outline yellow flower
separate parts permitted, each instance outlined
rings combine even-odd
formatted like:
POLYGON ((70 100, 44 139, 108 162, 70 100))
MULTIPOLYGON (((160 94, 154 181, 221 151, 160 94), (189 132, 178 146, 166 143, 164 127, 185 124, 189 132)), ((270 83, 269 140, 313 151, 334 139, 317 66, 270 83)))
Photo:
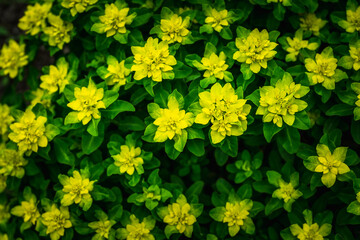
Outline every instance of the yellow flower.
POLYGON ((296 59, 300 52, 300 50, 305 48, 311 50, 316 50, 319 46, 319 44, 315 42, 313 43, 309 43, 308 40, 303 40, 303 31, 304 30, 300 29, 296 31, 295 36, 294 38, 287 37, 286 40, 288 45, 285 49, 288 53, 285 58, 285 59, 287 62, 294 61, 292 62, 296 61, 296 59))
POLYGON ((310 85, 314 85, 318 83, 321 83, 323 87, 329 90, 335 89, 335 83, 347 77, 345 73, 337 68, 337 59, 333 55, 333 51, 331 47, 328 47, 323 50, 321 54, 316 54, 315 60, 309 58, 305 59, 305 66, 308 72, 306 73, 310 82, 310 85))
POLYGON ((88 210, 91 206, 92 200, 90 193, 93 189, 93 185, 95 181, 90 181, 84 174, 80 174, 78 170, 73 170, 73 177, 69 177, 65 175, 59 175, 59 180, 63 187, 62 192, 63 190, 64 195, 60 203, 64 206, 69 206, 73 204, 73 203, 78 204, 82 207, 84 211, 88 210))
POLYGON ((12 39, 10 39, 8 45, 4 44, 2 47, 0 54, 0 70, 2 70, 4 75, 9 75, 10 78, 15 78, 18 74, 19 68, 21 68, 27 65, 28 63, 28 57, 25 53, 25 44, 20 44, 20 45, 15 41, 12 39))
POLYGON ((267 62, 271 60, 277 53, 274 49, 278 44, 274 42, 270 42, 268 33, 266 29, 265 29, 260 32, 256 27, 247 37, 237 37, 235 43, 236 47, 240 50, 234 53, 233 58, 239 62, 244 63, 249 65, 251 71, 255 73, 259 72, 261 68, 267 68, 267 62))
POLYGON ((127 30, 126 29, 125 25, 130 25, 135 17, 136 17, 136 13, 131 13, 133 14, 128 15, 128 13, 130 9, 126 7, 120 6, 115 3, 115 4, 111 3, 113 4, 106 4, 105 7, 105 14, 99 17, 100 23, 95 23, 92 28, 92 30, 101 34, 106 32, 106 37, 109 37, 114 35, 118 33, 123 34, 125 34, 127 30))
POLYGON ((39 103, 43 105, 46 108, 50 108, 51 106, 51 95, 47 92, 40 88, 37 89, 31 92, 31 95, 33 98, 30 103, 29 107, 27 108, 31 109, 37 104, 39 103))
POLYGON ((11 209, 11 214, 12 214, 18 217, 22 217, 24 220, 24 222, 30 222, 34 226, 40 217, 40 213, 37 207, 37 200, 35 195, 31 193, 28 197, 24 197, 26 201, 21 201, 21 205, 16 206, 11 209))
POLYGON ((4 204, 0 204, 0 224, 4 224, 9 220, 11 216, 9 212, 9 205, 4 204))
POLYGON ((229 26, 228 12, 225 8, 225 10, 218 11, 214 8, 210 8, 212 9, 209 11, 205 11, 206 18, 205 21, 206 24, 210 24, 213 29, 218 32, 222 32, 220 31, 224 28, 223 27, 229 26))
POLYGON ((41 88, 48 91, 50 94, 54 93, 59 90, 60 93, 62 93, 65 87, 69 82, 68 77, 68 73, 69 65, 65 60, 64 58, 60 58, 56 66, 52 65, 50 65, 49 70, 49 74, 40 76, 40 80, 42 81, 40 85, 41 88))
POLYGON ((305 96, 309 91, 309 87, 303 86, 294 83, 290 74, 285 73, 283 79, 277 81, 275 86, 265 86, 260 88, 260 97, 259 106, 256 112, 256 115, 263 115, 263 122, 272 122, 278 126, 278 127, 282 127, 284 121, 287 125, 292 126, 295 120, 295 114, 303 110, 308 106, 306 102, 298 98, 305 96))
POLYGON ((360 6, 355 9, 348 9, 346 12, 347 20, 342 20, 338 22, 339 26, 340 26, 346 30, 346 32, 352 33, 356 31, 360 31, 360 6))
POLYGON ((360 83, 352 83, 351 86, 352 90, 357 94, 357 101, 355 103, 356 106, 353 112, 354 113, 354 117, 355 121, 359 120, 360 118, 360 83))
POLYGON ((249 104, 245 104, 247 100, 243 99, 239 99, 230 83, 226 83, 224 87, 223 87, 218 83, 212 86, 210 92, 206 91, 199 93, 199 103, 202 108, 202 112, 197 115, 194 122, 205 125, 210 121, 212 123, 210 135, 213 143, 215 144, 220 142, 227 136, 241 136, 247 128, 247 115, 249 114, 251 107, 249 104))
POLYGON ((161 108, 156 104, 156 110, 151 115, 155 120, 154 125, 158 126, 157 130, 154 137, 154 141, 159 142, 163 142, 170 138, 175 140, 180 137, 184 134, 187 134, 185 129, 189 127, 193 124, 194 118, 193 113, 187 112, 186 114, 185 110, 180 110, 179 103, 175 97, 176 96, 169 96, 167 107, 169 108, 161 108))
POLYGON ((9 239, 7 234, 6 233, 2 234, 4 233, 0 233, 0 239, 3 240, 8 240, 9 239))
POLYGON ((50 234, 50 239, 52 240, 56 240, 60 239, 60 237, 64 236, 65 229, 67 228, 71 228, 72 224, 70 220, 70 214, 68 208, 68 207, 61 206, 59 210, 55 204, 53 204, 50 209, 46 212, 42 214, 41 221, 46 227, 46 229, 47 227, 46 234, 50 234))
POLYGON ((65 8, 71 9, 70 10, 70 12, 72 16, 74 16, 78 13, 81 13, 87 10, 89 6, 93 5, 99 0, 62 0, 61 5, 62 6, 65 8))
POLYGON ((252 201, 248 199, 245 199, 245 200, 233 202, 234 203, 226 202, 224 214, 223 219, 223 223, 227 223, 229 229, 229 233, 231 237, 235 236, 240 230, 240 228, 244 226, 244 224, 248 221, 252 222, 252 221, 249 216, 249 212, 253 205, 252 201))
POLYGON ((291 6, 292 4, 291 0, 267 0, 267 3, 282 3, 283 6, 291 6))
POLYGON ((135 64, 131 67, 131 71, 135 71, 134 78, 136 80, 140 80, 147 77, 152 79, 153 81, 160 82, 164 79, 168 79, 172 77, 168 75, 174 75, 172 71, 174 69, 170 66, 176 65, 177 61, 173 55, 170 55, 169 50, 168 43, 164 41, 159 43, 158 39, 154 39, 151 37, 149 37, 144 47, 136 46, 132 46, 131 50, 134 55, 134 62, 135 64))
POLYGON ((104 89, 102 88, 98 89, 92 80, 90 80, 88 87, 82 87, 81 89, 78 87, 75 88, 74 91, 75 100, 67 104, 68 107, 75 111, 74 115, 77 115, 77 120, 82 122, 83 125, 86 125, 92 118, 96 119, 100 119, 101 115, 99 109, 103 108, 104 109, 106 108, 104 103, 102 100, 104 96, 104 89))
POLYGON ((122 145, 120 154, 119 154, 112 156, 115 161, 114 164, 120 168, 120 173, 122 174, 126 172, 128 174, 132 176, 135 170, 136 169, 139 174, 141 174, 143 170, 142 169, 142 164, 144 163, 143 159, 139 156, 141 155, 141 151, 140 147, 136 147, 132 146, 130 147, 126 145, 122 145))
POLYGON ((1 193, 6 189, 7 185, 6 180, 7 182, 7 176, 5 175, 0 174, 0 193, 1 193))
POLYGON ((108 220, 108 217, 104 214, 100 220, 99 218, 99 221, 92 222, 87 225, 96 232, 92 239, 95 240, 108 239, 112 227, 116 222, 113 220, 108 220))
POLYGON ((224 74, 227 69, 229 65, 226 64, 226 56, 224 52, 220 52, 219 56, 218 56, 214 53, 213 53, 208 57, 203 57, 200 64, 196 66, 199 70, 205 70, 203 77, 206 78, 213 76, 218 79, 224 79, 224 74))
POLYGON ((351 59, 352 57, 353 62, 352 66, 355 71, 358 71, 360 68, 360 40, 353 45, 351 43, 349 52, 350 54, 351 59))
POLYGON ((23 17, 21 18, 20 18, 18 26, 21 29, 27 33, 25 34, 35 35, 39 33, 46 25, 46 19, 49 13, 52 6, 52 5, 53 4, 48 2, 43 4, 35 3, 35 5, 28 5, 23 17))
POLYGON ((139 218, 138 220, 134 214, 133 214, 131 215, 130 216, 130 223, 126 225, 126 228, 122 228, 117 230, 118 234, 117 234, 119 239, 124 240, 124 239, 129 240, 155 240, 154 236, 149 232, 155 227, 155 225, 156 221, 150 216, 143 219, 144 220, 140 223, 139 218))
POLYGON ((5 136, 8 132, 8 129, 11 124, 14 120, 14 119, 11 115, 9 106, 5 104, 0 104, 0 134, 1 136, 5 136))
POLYGON ((272 197, 275 197, 279 199, 283 199, 285 203, 289 202, 291 200, 295 200, 299 198, 302 194, 299 190, 295 190, 294 185, 290 182, 291 183, 286 183, 284 180, 280 179, 279 182, 279 188, 274 191, 272 195, 272 197))
POLYGON ((5 150, 0 150, 0 174, 2 175, 9 176, 13 176, 18 178, 22 178, 24 176, 25 172, 25 171, 24 167, 27 165, 28 161, 23 158, 22 153, 16 150, 10 149, 3 149, 5 150))
POLYGON ((316 223, 309 225, 305 223, 304 223, 302 228, 300 228, 300 226, 296 224, 291 225, 290 227, 291 233, 295 236, 300 240, 305 240, 312 239, 317 240, 321 240, 325 239, 323 237, 328 235, 324 235, 325 228, 321 229, 317 223, 316 223))
POLYGON ((125 60, 119 62, 114 58, 108 58, 108 62, 107 60, 108 65, 107 69, 108 73, 105 75, 106 81, 106 82, 108 85, 112 85, 116 84, 120 86, 122 86, 126 84, 126 77, 129 76, 130 72, 131 72, 130 69, 126 68, 125 65, 125 60))
POLYGON ((43 31, 48 37, 48 41, 50 46, 56 46, 60 49, 62 49, 64 44, 70 42, 70 32, 73 28, 73 24, 72 23, 63 21, 59 16, 54 15, 50 13, 48 16, 48 20, 51 26, 45 27, 43 31))
POLYGON ((175 226, 177 231, 180 233, 184 233, 185 236, 190 237, 191 237, 193 230, 193 224, 197 221, 195 216, 191 213, 192 211, 190 204, 187 201, 184 195, 180 195, 176 201, 176 203, 170 204, 167 207, 167 215, 165 215, 163 219, 164 223, 166 223, 171 226, 175 226))
POLYGON ((346 155, 347 151, 347 147, 337 147, 332 154, 327 145, 322 144, 318 144, 316 149, 318 156, 312 156, 307 159, 304 163, 305 167, 312 171, 317 172, 323 173, 321 180, 324 185, 329 188, 335 184, 336 179, 337 175, 341 175, 350 171, 350 169, 344 162, 346 155))
POLYGON ((48 144, 48 139, 45 134, 45 125, 47 118, 42 116, 36 117, 34 113, 29 109, 27 109, 21 118, 16 122, 9 126, 12 131, 9 135, 9 139, 17 144, 20 152, 26 152, 29 156, 32 151, 37 152, 39 147, 46 147, 48 144))
POLYGON ((176 42, 183 43, 184 39, 187 37, 190 32, 187 28, 189 27, 190 23, 190 17, 186 17, 183 21, 182 17, 177 15, 178 14, 168 15, 165 19, 161 19, 160 24, 160 28, 162 32, 159 37, 164 41, 166 41, 170 44, 176 42))
POLYGON ((306 31, 311 31, 315 36, 319 36, 319 31, 324 27, 327 22, 326 20, 322 20, 321 18, 316 18, 318 17, 314 14, 316 13, 309 13, 304 16, 305 17, 300 18, 300 28, 306 31))

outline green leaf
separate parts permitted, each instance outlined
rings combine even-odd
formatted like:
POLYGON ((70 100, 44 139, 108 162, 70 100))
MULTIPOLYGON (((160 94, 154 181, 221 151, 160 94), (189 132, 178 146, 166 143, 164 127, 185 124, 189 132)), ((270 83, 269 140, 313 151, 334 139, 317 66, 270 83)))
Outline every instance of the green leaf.
POLYGON ((100 121, 100 119, 92 119, 90 122, 90 123, 87 128, 87 132, 91 135, 94 136, 98 136, 98 125, 100 121))
POLYGON ((311 128, 311 124, 310 119, 306 112, 307 111, 302 111, 295 114, 295 120, 292 126, 294 128, 296 128, 302 130, 307 130, 311 128))
POLYGON ((223 207, 217 207, 215 208, 210 210, 209 214, 211 218, 213 218, 215 221, 222 222, 224 218, 224 213, 225 215, 226 209, 223 207))
POLYGON ((227 136, 223 142, 223 143, 220 148, 223 152, 232 157, 236 157, 238 153, 238 138, 235 136, 227 136))
POLYGON ((281 178, 282 178, 280 173, 270 170, 272 171, 267 171, 266 174, 268 178, 268 182, 276 187, 279 187, 279 182, 281 178))
POLYGON ((185 195, 188 199, 191 199, 193 195, 199 196, 202 191, 204 186, 204 182, 202 181, 198 181, 193 184, 186 190, 185 195))
POLYGON ((221 37, 227 40, 231 40, 233 39, 233 35, 231 29, 228 27, 226 27, 222 29, 219 34, 220 34, 221 37))
POLYGON ((180 136, 179 135, 174 138, 175 141, 174 146, 175 150, 179 151, 177 152, 182 152, 186 144, 188 136, 187 138, 187 134, 188 135, 186 130, 182 130, 182 132, 180 136))
POLYGON ((300 144, 300 134, 298 130, 292 127, 290 127, 286 125, 282 131, 281 131, 277 140, 281 145, 288 153, 293 154, 297 152, 299 148, 300 144))
POLYGON ((252 77, 253 73, 250 69, 250 65, 245 63, 242 63, 240 69, 240 70, 243 75, 244 80, 248 80, 252 77))
POLYGON ((186 129, 188 133, 188 139, 200 139, 204 140, 205 138, 205 136, 202 129, 195 128, 191 128, 191 127, 186 129))
POLYGON ((85 154, 90 154, 96 150, 100 147, 104 139, 104 126, 102 125, 100 125, 99 135, 97 136, 93 136, 86 132, 82 135, 82 139, 81 143, 82 149, 85 154))
POLYGON ((266 204, 265 209, 265 215, 267 216, 274 212, 275 211, 283 207, 283 201, 279 200, 280 199, 271 198, 269 202, 266 204))
POLYGON ((119 93, 115 91, 111 90, 107 90, 109 91, 105 91, 104 97, 102 101, 104 102, 106 108, 107 108, 118 99, 119 95, 119 93))
POLYGON ((107 176, 112 176, 110 175, 116 174, 120 175, 121 174, 120 169, 119 167, 113 164, 110 164, 107 169, 107 176))
POLYGON ((360 144, 360 121, 356 121, 352 120, 351 127, 351 134, 354 141, 358 144, 360 144))
POLYGON ((65 117, 64 124, 64 125, 75 124, 75 123, 79 123, 81 121, 78 118, 78 112, 71 112, 65 117))
POLYGON ((358 201, 354 201, 350 203, 347 208, 347 212, 357 215, 360 215, 360 203, 358 201))
POLYGON ((56 136, 60 134, 60 129, 54 125, 52 124, 48 124, 46 125, 45 134, 48 139, 48 141, 52 141, 54 138, 56 136))
POLYGON ((273 138, 274 135, 281 131, 282 128, 280 128, 276 125, 271 122, 272 123, 264 123, 263 128, 263 130, 264 136, 267 142, 270 143, 272 138, 273 138))
POLYGON ((171 140, 170 142, 169 140, 165 142, 165 151, 166 153, 170 159, 174 160, 179 156, 181 152, 180 152, 175 149, 173 144, 171 140))
POLYGON ((187 146, 188 150, 196 156, 199 157, 203 156, 205 153, 204 142, 203 140, 196 139, 188 141, 187 146))
POLYGON ((353 111, 354 107, 346 104, 335 104, 337 105, 333 105, 330 109, 326 111, 326 115, 329 116, 348 116, 353 115, 353 111))
POLYGON ((58 162, 64 164, 71 166, 75 166, 75 157, 71 151, 70 150, 70 144, 67 142, 59 138, 57 138, 53 140, 54 144, 55 155, 58 162))
POLYGON ((135 107, 130 103, 126 101, 121 100, 117 100, 111 104, 109 108, 102 110, 101 109, 102 116, 103 116, 110 119, 114 119, 119 113, 124 112, 133 112, 135 111, 135 107))

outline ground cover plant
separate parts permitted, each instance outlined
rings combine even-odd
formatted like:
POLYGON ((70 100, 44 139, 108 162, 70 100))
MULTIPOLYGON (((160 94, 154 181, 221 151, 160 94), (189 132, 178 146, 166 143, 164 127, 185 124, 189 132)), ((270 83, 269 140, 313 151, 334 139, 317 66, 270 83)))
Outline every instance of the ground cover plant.
POLYGON ((360 5, 354 0, 184 0, 180 1, 166 0, 74 0, 40 1, 27 1, 16 24, 21 34, 12 34, 0 26, 2 43, 0 53, 0 239, 68 239, 125 239, 129 240, 196 239, 247 239, 354 240, 360 238, 360 160, 359 156, 360 130, 360 5))

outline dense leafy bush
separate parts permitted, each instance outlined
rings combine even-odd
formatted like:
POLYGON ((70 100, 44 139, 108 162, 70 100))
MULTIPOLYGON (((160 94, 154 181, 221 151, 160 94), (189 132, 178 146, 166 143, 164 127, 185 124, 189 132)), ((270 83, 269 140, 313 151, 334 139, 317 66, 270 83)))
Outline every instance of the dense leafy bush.
POLYGON ((137 0, 129 1, 83 0, 33 1, 29 3, 17 25, 25 33, 20 37, 11 37, 3 44, 0 54, 1 93, 0 116, 0 239, 126 239, 130 240, 173 239, 314 239, 356 240, 360 238, 360 176, 359 172, 360 114, 360 8, 355 0, 241 0, 235 1, 211 0, 137 0), (47 64, 39 67, 45 58, 47 64))

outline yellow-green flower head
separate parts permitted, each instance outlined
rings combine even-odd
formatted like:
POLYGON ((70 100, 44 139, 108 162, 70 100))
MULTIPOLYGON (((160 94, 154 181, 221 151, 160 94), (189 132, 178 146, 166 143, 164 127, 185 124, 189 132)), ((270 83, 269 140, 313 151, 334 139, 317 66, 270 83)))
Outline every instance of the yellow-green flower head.
POLYGON ((39 103, 43 105, 46 108, 50 108, 51 106, 51 95, 47 92, 40 88, 35 89, 37 90, 31 91, 31 93, 32 99, 28 108, 31 109, 37 104, 39 103))
POLYGON ((189 27, 190 23, 190 17, 186 17, 183 21, 182 17, 177 15, 178 14, 172 14, 174 15, 170 15, 165 19, 161 19, 160 24, 160 28, 162 32, 161 37, 162 41, 166 41, 170 44, 176 42, 182 43, 185 38, 187 37, 190 32, 187 28, 189 27))
POLYGON ((7 181, 6 183, 7 179, 7 176, 5 175, 0 174, 0 193, 1 193, 5 190, 7 186, 7 181))
POLYGON ((230 83, 225 84, 223 88, 220 83, 216 83, 211 87, 210 92, 206 91, 199 93, 199 103, 202 108, 202 112, 196 116, 195 123, 206 125, 209 121, 212 123, 210 135, 214 144, 221 142, 226 136, 241 136, 247 128, 247 116, 250 112, 251 106, 247 104, 245 99, 239 99, 230 83))
POLYGON ((120 8, 115 4, 111 3, 113 4, 106 4, 105 7, 105 14, 99 17, 100 22, 102 23, 95 23, 94 26, 99 29, 98 30, 99 33, 106 33, 106 36, 109 37, 114 35, 117 33, 124 34, 126 33, 126 29, 125 25, 130 25, 135 17, 136 17, 136 13, 132 13, 131 15, 127 15, 130 9, 126 7, 127 8, 120 8))
POLYGON ((73 28, 73 24, 72 23, 63 21, 59 16, 54 15, 50 13, 48 16, 48 22, 49 22, 51 26, 45 27, 43 31, 48 37, 48 42, 50 46, 56 46, 60 49, 62 49, 64 44, 70 42, 70 33, 73 28))
POLYGON ((73 204, 79 204, 82 208, 86 210, 90 207, 92 203, 92 199, 90 193, 93 189, 93 185, 95 181, 90 181, 84 174, 80 174, 76 169, 73 173, 73 177, 69 177, 65 175, 59 175, 59 180, 63 187, 62 192, 63 190, 64 195, 60 203, 64 206, 69 206, 73 204))
POLYGON ((307 159, 304 163, 307 168, 312 171, 322 173, 321 181, 325 186, 329 188, 335 184, 336 179, 337 175, 341 175, 350 171, 350 169, 344 162, 346 155, 347 151, 347 147, 337 147, 332 154, 327 145, 322 144, 318 144, 316 149, 318 156, 312 156, 307 159))
POLYGON ((116 222, 113 220, 108 220, 107 216, 105 214, 104 218, 100 219, 97 221, 89 223, 88 226, 96 232, 92 239, 95 240, 97 240, 108 239, 112 227, 116 222))
POLYGON ((290 0, 267 0, 267 3, 282 3, 283 6, 290 6, 292 5, 292 1, 290 0))
POLYGON ((16 206, 11 209, 11 214, 16 216, 18 217, 22 217, 24 220, 24 222, 29 222, 33 225, 36 225, 36 223, 40 217, 40 213, 37 207, 37 200, 35 195, 33 194, 31 194, 28 199, 25 200, 27 201, 21 201, 21 205, 16 206))
POLYGON ((295 114, 305 109, 308 105, 305 101, 298 99, 304 96, 309 92, 309 88, 300 84, 296 84, 294 83, 289 73, 285 73, 283 79, 277 81, 275 86, 265 86, 260 88, 260 99, 259 103, 260 105, 257 110, 255 115, 263 115, 263 122, 272 122, 278 126, 278 127, 282 127, 284 121, 287 125, 292 126, 295 120, 295 114))
POLYGON ((4 104, 0 104, 0 134, 1 136, 5 136, 8 132, 9 127, 12 123, 14 120, 14 119, 11 115, 10 111, 10 107, 8 105, 4 104))
POLYGON ((346 32, 352 33, 356 31, 360 32, 360 5, 354 12, 354 9, 348 9, 346 12, 347 20, 342 20, 338 22, 339 25, 346 30, 346 32))
POLYGON ((208 57, 203 57, 201 61, 200 68, 199 70, 205 70, 203 77, 206 78, 213 76, 218 79, 224 79, 224 73, 227 69, 229 65, 226 64, 226 56, 224 52, 220 52, 219 56, 214 53, 210 53, 212 54, 208 57))
POLYGON ((9 205, 4 204, 0 204, 0 224, 4 224, 9 220, 11 216, 9 210, 9 205))
POLYGON ((143 187, 143 199, 149 199, 159 201, 161 200, 161 191, 158 185, 151 185, 149 188, 143 187))
POLYGON ((144 160, 140 157, 141 153, 141 148, 132 146, 123 145, 119 148, 121 148, 121 152, 119 154, 112 156, 114 160, 114 164, 120 168, 120 173, 122 174, 126 172, 129 175, 133 175, 134 171, 141 167, 144 162, 144 160))
POLYGON ((355 103, 356 106, 353 112, 354 113, 354 117, 355 121, 359 120, 360 118, 360 83, 352 83, 351 86, 352 90, 357 94, 357 101, 355 103))
POLYGON ((343 79, 342 72, 341 70, 337 69, 337 59, 333 55, 333 51, 331 47, 328 47, 323 50, 321 54, 316 54, 315 60, 310 58, 305 59, 305 66, 308 72, 307 74, 311 85, 314 85, 318 83, 321 83, 323 87, 329 90, 335 89, 335 83, 343 79))
POLYGON ((356 199, 360 204, 360 193, 359 191, 356 195, 356 199))
POLYGON ((295 187, 290 181, 290 183, 286 183, 284 180, 280 179, 279 182, 279 188, 274 191, 272 195, 272 197, 275 197, 279 199, 283 199, 285 203, 289 202, 291 200, 295 200, 299 198, 302 194, 300 191, 295 189, 296 185, 295 187))
POLYGON ((108 85, 112 85, 116 84, 117 85, 122 86, 126 84, 126 77, 129 76, 130 72, 131 72, 130 69, 126 68, 125 65, 125 60, 119 62, 114 58, 108 58, 108 65, 107 69, 108 73, 105 75, 106 81, 106 82, 108 85))
POLYGON ((205 11, 206 18, 205 21, 206 24, 210 24, 213 29, 218 32, 222 32, 220 31, 224 28, 223 27, 229 26, 228 13, 229 12, 225 9, 220 11, 218 11, 214 8, 210 8, 212 9, 208 11, 205 11))
POLYGON ((295 236, 300 240, 306 240, 310 239, 317 240, 323 240, 326 235, 325 235, 327 232, 327 228, 319 228, 319 225, 316 223, 309 225, 306 223, 304 223, 302 229, 298 224, 294 224, 290 226, 290 230, 293 235, 295 236))
POLYGON ((17 144, 20 152, 26 152, 29 156, 32 151, 37 152, 39 147, 46 147, 48 144, 48 139, 45 134, 45 123, 47 122, 47 118, 42 116, 36 117, 34 113, 29 109, 27 109, 21 118, 16 122, 9 126, 12 131, 9 135, 9 139, 17 144))
POLYGON ((0 233, 0 239, 3 240, 8 240, 9 239, 7 234, 6 233, 2 234, 4 233, 0 233))
POLYGON ((65 229, 67 228, 71 228, 72 224, 70 220, 70 214, 68 208, 69 207, 61 206, 59 209, 54 203, 49 210, 42 214, 41 219, 42 224, 47 227, 46 234, 50 234, 50 239, 52 240, 56 240, 60 239, 60 237, 64 236, 65 229))
POLYGON ((28 57, 25 53, 25 44, 20 44, 20 45, 15 41, 12 39, 10 39, 8 45, 4 44, 1 49, 0 54, 0 70, 2 70, 4 75, 9 75, 10 78, 15 78, 18 74, 19 68, 21 68, 27 65, 28 63, 28 57))
POLYGON ((286 40, 288 44, 288 45, 285 49, 288 53, 286 56, 285 60, 288 62, 291 61, 296 61, 298 54, 299 56, 300 50, 305 48, 311 50, 316 50, 319 46, 319 44, 315 42, 313 43, 309 43, 308 40, 303 40, 303 31, 304 30, 300 29, 296 31, 295 36, 294 38, 287 37, 286 40))
POLYGON ((239 62, 248 64, 250 66, 250 70, 255 73, 259 72, 261 68, 267 68, 267 62, 271 60, 277 53, 274 49, 278 44, 274 42, 270 42, 269 37, 268 31, 265 29, 260 32, 256 27, 247 37, 237 38, 235 42, 236 46, 239 50, 234 53, 233 58, 239 62))
POLYGON ((81 13, 87 10, 89 6, 93 5, 99 0, 62 0, 61 5, 63 7, 69 9, 72 16, 74 16, 78 13, 81 13))
POLYGON ((66 62, 64 58, 60 58, 56 66, 52 65, 50 65, 49 70, 49 74, 40 76, 40 80, 42 81, 40 85, 41 88, 48 91, 51 94, 56 92, 59 90, 60 93, 62 93, 66 85, 69 84, 68 75, 69 64, 66 62))
POLYGON ((23 17, 19 19, 18 27, 22 30, 27 34, 34 35, 38 34, 46 25, 46 19, 49 13, 52 6, 52 5, 53 4, 48 2, 43 4, 35 3, 35 5, 28 5, 23 17))
POLYGON ((184 233, 185 236, 190 237, 193 231, 193 224, 197 221, 195 216, 191 213, 191 208, 190 204, 188 204, 186 199, 184 195, 180 195, 176 201, 176 203, 170 204, 168 205, 167 209, 168 213, 163 219, 164 223, 166 223, 171 226, 175 226, 179 233, 184 233))
POLYGON ((67 104, 68 107, 75 111, 76 111, 78 120, 81 121, 84 126, 93 118, 98 120, 101 116, 99 109, 106 109, 104 102, 102 100, 104 96, 104 89, 99 87, 99 90, 91 79, 88 86, 89 87, 82 87, 81 89, 78 87, 75 88, 74 91, 75 100, 67 104))
POLYGON ((185 110, 180 110, 179 103, 174 96, 170 96, 167 104, 168 108, 158 108, 157 112, 151 115, 155 118, 154 125, 158 126, 157 130, 154 137, 154 141, 159 142, 163 142, 167 140, 167 139, 171 139, 179 137, 184 134, 184 130, 192 125, 194 121, 194 117, 193 113, 189 112, 186 113, 185 110))
POLYGON ((155 240, 154 236, 151 234, 151 230, 155 227, 155 220, 150 217, 152 216, 144 218, 142 222, 138 220, 134 214, 130 215, 130 223, 126 225, 126 228, 122 228, 118 230, 118 238, 122 240, 124 239, 129 240, 155 240))
POLYGON ((132 46, 131 50, 134 55, 134 64, 131 68, 131 71, 135 71, 134 78, 136 80, 140 80, 147 77, 151 79, 156 82, 161 82, 163 78, 168 80, 169 73, 172 73, 173 67, 177 62, 174 56, 169 54, 169 50, 168 43, 165 41, 157 42, 160 41, 156 38, 149 37, 144 47, 136 46, 132 46))
POLYGON ((311 31, 315 36, 319 36, 319 31, 324 27, 327 22, 326 20, 322 20, 321 18, 316 18, 318 17, 314 14, 316 13, 309 13, 304 16, 305 17, 300 18, 300 28, 306 31, 311 31))
POLYGON ((355 71, 358 71, 360 68, 360 40, 353 44, 355 45, 350 44, 350 48, 349 52, 353 62, 352 66, 355 71))
POLYGON ((0 174, 8 176, 13 176, 18 178, 22 178, 24 176, 25 172, 25 171, 24 167, 27 165, 28 161, 23 158, 22 153, 16 150, 12 149, 3 149, 5 150, 0 150, 0 174))

